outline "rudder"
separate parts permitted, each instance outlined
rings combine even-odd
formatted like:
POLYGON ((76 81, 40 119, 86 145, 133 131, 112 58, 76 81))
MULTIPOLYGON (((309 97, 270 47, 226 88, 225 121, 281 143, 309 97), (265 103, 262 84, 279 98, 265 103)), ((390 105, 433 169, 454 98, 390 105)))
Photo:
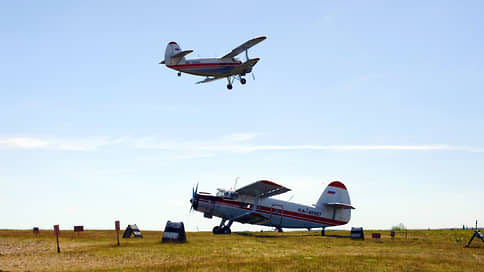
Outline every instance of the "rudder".
POLYGON ((351 203, 348 191, 346 187, 342 182, 338 181, 332 181, 326 188, 321 195, 315 207, 322 210, 325 217, 331 218, 335 220, 343 221, 348 222, 351 216, 351 209, 355 209, 351 205, 351 203))

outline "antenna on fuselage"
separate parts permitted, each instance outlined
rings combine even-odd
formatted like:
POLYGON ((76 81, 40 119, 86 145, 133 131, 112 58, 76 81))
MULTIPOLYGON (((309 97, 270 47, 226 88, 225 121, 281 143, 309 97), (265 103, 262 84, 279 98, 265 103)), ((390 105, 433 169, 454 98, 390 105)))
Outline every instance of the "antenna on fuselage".
POLYGON ((236 177, 235 180, 233 191, 234 190, 235 192, 236 188, 237 182, 240 177, 236 177))

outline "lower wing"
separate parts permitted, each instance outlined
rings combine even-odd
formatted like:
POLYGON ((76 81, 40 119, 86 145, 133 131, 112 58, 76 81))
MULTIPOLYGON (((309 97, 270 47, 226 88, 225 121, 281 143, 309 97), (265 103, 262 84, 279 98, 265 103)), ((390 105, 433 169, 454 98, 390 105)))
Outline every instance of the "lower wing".
POLYGON ((258 224, 262 224, 268 222, 270 219, 256 212, 250 211, 238 217, 233 219, 233 220, 241 223, 258 224))
POLYGON ((260 59, 259 58, 255 58, 249 60, 235 68, 228 73, 224 75, 218 76, 208 77, 201 81, 197 82, 196 83, 196 84, 205 83, 213 81, 224 78, 229 76, 238 75, 240 74, 243 75, 250 72, 252 68, 260 59))
POLYGON ((196 84, 205 83, 217 80, 222 78, 224 77, 208 77, 203 80, 198 82, 196 82, 196 84))

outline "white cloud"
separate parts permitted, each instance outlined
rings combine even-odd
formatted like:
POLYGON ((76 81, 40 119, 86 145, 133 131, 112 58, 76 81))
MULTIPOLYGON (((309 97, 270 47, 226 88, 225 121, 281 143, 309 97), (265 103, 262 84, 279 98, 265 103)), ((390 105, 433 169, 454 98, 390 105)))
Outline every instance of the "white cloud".
POLYGON ((96 138, 74 139, 60 139, 56 138, 44 139, 40 138, 20 137, 13 137, 9 138, 0 138, 0 148, 9 148, 32 149, 58 150, 73 151, 93 151, 103 146, 114 144, 119 144, 124 142, 126 138, 96 138))
POLYGON ((216 152, 248 153, 258 151, 279 151, 302 150, 321 150, 344 151, 439 151, 484 152, 484 148, 467 146, 437 145, 298 145, 261 145, 251 144, 250 141, 262 134, 256 133, 237 133, 211 140, 199 141, 186 141, 162 140, 151 137, 138 138, 128 137, 122 137, 114 138, 110 137, 75 139, 59 139, 57 138, 49 139, 22 137, 4 138, 0 138, 0 148, 38 149, 53 150, 76 151, 94 151, 100 148, 110 145, 116 145, 122 147, 174 151, 188 151, 192 154, 197 154, 196 157, 200 154, 210 154, 211 157, 216 152))
POLYGON ((19 137, 15 138, 12 138, 0 139, 0 146, 5 146, 15 148, 30 149, 41 148, 47 146, 47 142, 44 141, 39 139, 33 138, 28 138, 19 137))
POLYGON ((247 141, 252 139, 260 135, 263 135, 260 133, 234 133, 227 137, 224 137, 224 139, 230 142, 234 142, 247 141))

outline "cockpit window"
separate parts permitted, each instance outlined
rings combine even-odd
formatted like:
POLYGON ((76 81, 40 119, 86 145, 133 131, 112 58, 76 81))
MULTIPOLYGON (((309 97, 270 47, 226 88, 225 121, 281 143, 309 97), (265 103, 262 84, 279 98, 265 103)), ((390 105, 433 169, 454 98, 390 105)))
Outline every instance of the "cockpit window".
POLYGON ((228 199, 233 199, 234 195, 234 192, 231 191, 219 190, 216 194, 217 197, 222 197, 228 199))

